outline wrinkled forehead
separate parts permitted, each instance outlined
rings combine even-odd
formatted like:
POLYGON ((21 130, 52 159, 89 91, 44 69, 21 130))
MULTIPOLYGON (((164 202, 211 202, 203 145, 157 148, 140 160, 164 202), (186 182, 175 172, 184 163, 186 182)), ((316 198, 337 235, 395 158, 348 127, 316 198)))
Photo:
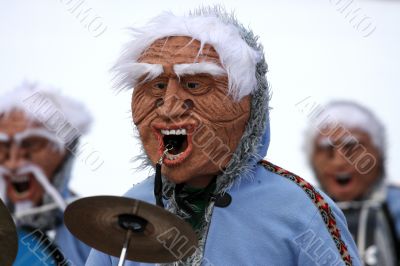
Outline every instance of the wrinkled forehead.
POLYGON ((16 142, 16 143, 20 143, 24 140, 31 137, 38 137, 46 139, 51 143, 53 143, 60 151, 64 149, 64 145, 63 141, 41 123, 35 120, 28 116, 22 111, 13 111, 4 114, 0 114, 0 142, 8 142, 12 140, 16 142))
POLYGON ((204 44, 202 47, 199 41, 190 37, 184 36, 172 36, 156 40, 140 55, 138 62, 153 64, 180 64, 187 63, 210 62, 221 65, 220 58, 215 49, 210 44, 204 44))
POLYGON ((12 110, 12 111, 5 113, 1 113, 0 116, 0 132, 9 135, 14 135, 17 133, 25 131, 29 129, 40 128, 44 128, 44 126, 39 122, 27 115, 24 111, 16 110, 12 110))

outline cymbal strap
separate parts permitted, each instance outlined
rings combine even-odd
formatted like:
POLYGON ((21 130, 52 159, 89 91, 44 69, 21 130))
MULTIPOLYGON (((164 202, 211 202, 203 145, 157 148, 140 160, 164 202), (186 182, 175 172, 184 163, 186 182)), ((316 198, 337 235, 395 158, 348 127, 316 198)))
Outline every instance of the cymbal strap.
POLYGON ((164 204, 162 200, 162 183, 161 168, 162 164, 158 163, 156 165, 156 171, 154 185, 154 193, 156 200, 156 205, 161 207, 164 208, 164 204))

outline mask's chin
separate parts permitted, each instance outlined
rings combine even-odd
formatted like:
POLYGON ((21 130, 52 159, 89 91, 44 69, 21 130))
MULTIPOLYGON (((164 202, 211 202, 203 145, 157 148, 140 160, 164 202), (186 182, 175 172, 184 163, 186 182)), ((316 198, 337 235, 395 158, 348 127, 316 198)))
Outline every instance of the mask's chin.
POLYGON ((15 207, 14 212, 17 215, 33 208, 36 205, 30 200, 21 200, 23 201, 19 201, 15 203, 14 204, 15 207))

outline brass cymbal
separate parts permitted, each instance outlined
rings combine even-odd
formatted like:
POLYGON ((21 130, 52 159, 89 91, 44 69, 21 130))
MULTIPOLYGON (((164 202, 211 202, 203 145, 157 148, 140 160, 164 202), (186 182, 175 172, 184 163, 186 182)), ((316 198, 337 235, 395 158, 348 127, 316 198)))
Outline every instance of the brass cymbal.
POLYGON ((193 254, 198 245, 197 237, 190 225, 175 215, 157 206, 138 200, 124 197, 108 196, 97 196, 91 197, 83 198, 74 202, 68 206, 64 214, 64 222, 73 235, 88 245, 100 251, 113 256, 119 257, 129 229, 131 232, 130 243, 127 251, 126 259, 130 260, 151 263, 165 263, 174 262, 188 257, 193 254))
POLYGON ((16 257, 18 249, 18 239, 15 224, 7 208, 4 204, 0 198, 0 265, 11 266, 16 257))

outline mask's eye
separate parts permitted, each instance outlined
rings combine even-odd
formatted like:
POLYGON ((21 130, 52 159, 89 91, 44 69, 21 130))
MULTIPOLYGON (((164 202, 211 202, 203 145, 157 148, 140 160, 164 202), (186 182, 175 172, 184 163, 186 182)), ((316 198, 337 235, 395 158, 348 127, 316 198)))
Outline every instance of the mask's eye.
POLYGON ((185 85, 186 88, 190 90, 197 89, 200 87, 200 84, 196 82, 186 82, 185 85))
POLYGON ((332 144, 324 143, 325 144, 321 144, 317 145, 316 150, 315 152, 319 154, 324 156, 326 158, 333 158, 335 148, 334 147, 332 144))
POLYGON ((10 143, 8 142, 4 142, 0 141, 0 162, 2 162, 7 158, 9 151, 10 147, 10 143))
POLYGON ((357 146, 356 143, 346 143, 343 147, 342 149, 346 152, 354 151, 357 146))
POLYGON ((160 97, 165 94, 168 88, 168 82, 169 82, 168 78, 164 77, 159 77, 151 81, 143 83, 143 85, 144 87, 149 89, 150 92, 153 96, 160 97))
POLYGON ((163 90, 167 88, 167 83, 165 82, 158 82, 154 84, 153 87, 153 88, 161 90, 163 90))
POLYGON ((208 93, 212 88, 216 86, 214 77, 210 75, 202 74, 198 74, 196 75, 185 75, 180 78, 180 84, 181 88, 194 95, 202 95, 208 93))
POLYGON ((25 150, 31 153, 33 152, 37 152, 43 149, 49 144, 48 140, 45 139, 40 137, 31 137, 26 139, 25 139, 21 142, 20 147, 25 150))
POLYGON ((347 158, 358 156, 357 154, 360 154, 362 151, 361 147, 363 147, 362 143, 360 143, 356 141, 347 141, 349 142, 345 142, 343 146, 340 149, 344 156, 349 157, 347 158))

